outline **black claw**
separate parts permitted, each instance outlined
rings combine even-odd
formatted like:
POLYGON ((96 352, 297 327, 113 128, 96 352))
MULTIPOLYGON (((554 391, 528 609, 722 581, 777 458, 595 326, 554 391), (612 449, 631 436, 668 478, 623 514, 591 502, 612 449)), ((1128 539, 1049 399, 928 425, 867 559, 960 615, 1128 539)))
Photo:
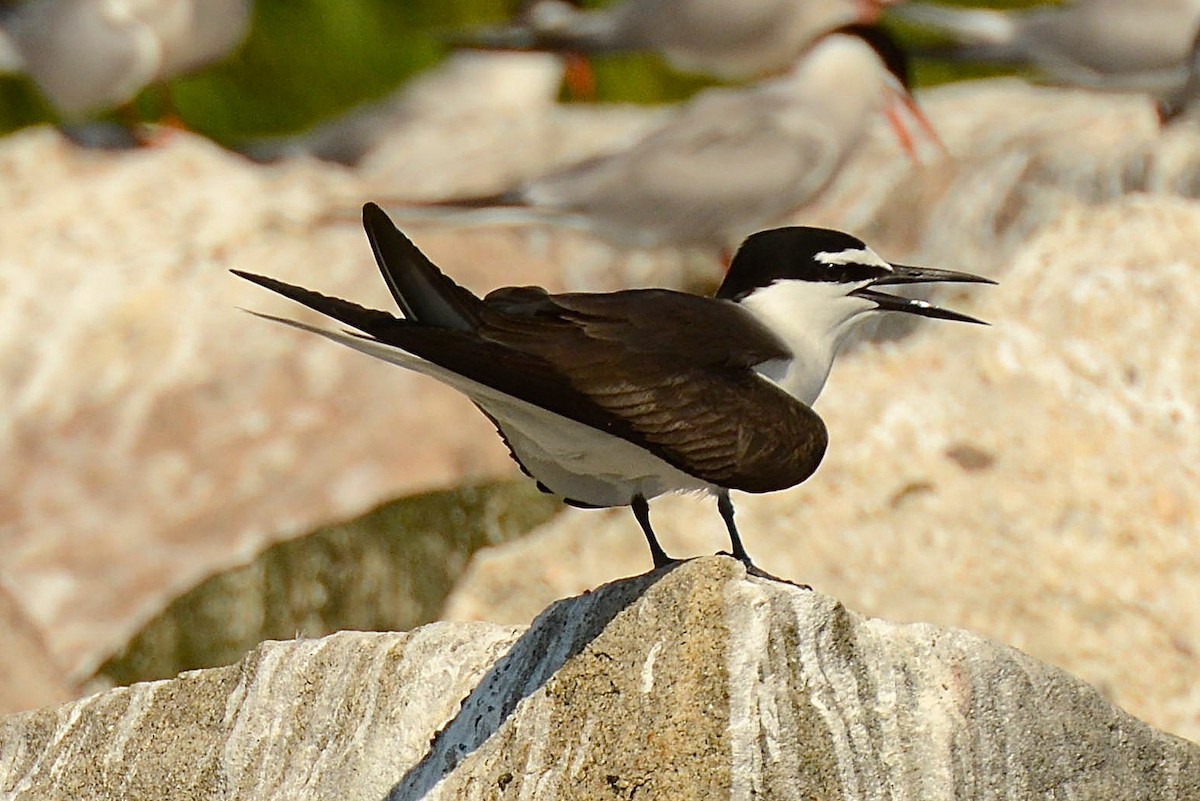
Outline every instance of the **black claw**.
POLYGON ((807 584, 803 584, 779 577, 762 570, 750 563, 746 563, 747 574, 757 577, 780 583, 788 584, 804 591, 812 591, 812 587, 807 584))

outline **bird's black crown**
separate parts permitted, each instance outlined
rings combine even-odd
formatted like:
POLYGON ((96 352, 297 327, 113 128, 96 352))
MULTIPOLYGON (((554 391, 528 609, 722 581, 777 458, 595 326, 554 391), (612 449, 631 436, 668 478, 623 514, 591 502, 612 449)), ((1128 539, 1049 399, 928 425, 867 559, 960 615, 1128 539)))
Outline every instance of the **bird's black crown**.
POLYGON ((859 283, 880 278, 888 273, 888 269, 879 262, 837 258, 838 254, 865 252, 869 250, 859 238, 836 230, 799 226, 793 226, 758 232, 747 238, 736 253, 723 283, 716 294, 717 299, 740 300, 752 292, 782 279, 835 283, 859 283))

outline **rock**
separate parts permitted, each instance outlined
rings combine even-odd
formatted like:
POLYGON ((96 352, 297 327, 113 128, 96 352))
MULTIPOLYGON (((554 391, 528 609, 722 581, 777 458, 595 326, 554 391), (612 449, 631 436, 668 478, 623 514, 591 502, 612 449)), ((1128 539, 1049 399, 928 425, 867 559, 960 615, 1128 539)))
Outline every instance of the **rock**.
POLYGON ((408 634, 343 633, 317 640, 266 643, 237 665, 188 673, 174 680, 117 689, 60 707, 0 720, 0 792, 10 799, 383 798, 395 799, 798 798, 833 799, 1056 797, 1175 801, 1200 798, 1200 747, 1155 730, 1108 703, 1096 690, 1059 670, 963 631, 866 619, 826 596, 751 575, 736 561, 718 556, 627 579, 551 606, 526 631, 488 624, 433 624, 408 634))
POLYGON ((4 653, 4 659, 0 661, 0 715, 27 709, 61 703, 77 695, 77 691, 68 679, 65 670, 54 661, 39 630, 31 623, 12 595, 0 581, 0 653, 4 653))
MULTIPOLYGON (((0 139, 0 395, 6 398, 7 426, 0 430, 0 553, 0 573, 70 684, 81 683, 171 600, 214 573, 245 564, 264 548, 409 494, 517 474, 489 423, 463 398, 430 382, 267 325, 239 312, 237 306, 290 314, 297 311, 227 274, 234 267, 262 272, 388 308, 390 303, 357 220, 340 221, 337 214, 377 195, 372 176, 299 158, 264 168, 181 132, 158 147, 120 154, 80 152, 47 127, 0 139)), ((550 242, 511 231, 471 231, 426 223, 405 229, 463 283, 483 293, 501 283, 612 289, 628 283, 617 251, 577 235, 550 242)), ((512 121, 503 115, 490 126, 482 114, 468 128, 490 141, 512 121)), ((657 284, 655 260, 631 259, 630 273, 657 284)), ((500 156, 472 171, 500 175, 508 162, 500 156)), ((582 119, 570 127, 578 147, 590 146, 582 119)), ((427 185, 447 180, 429 159, 427 185)), ((668 255, 658 260, 677 274, 678 258, 668 255)))
POLYGON ((516 480, 428 493, 391 502, 357 519, 269 547, 250 563, 215 575, 174 600, 99 668, 98 675, 116 685, 169 677, 186 670, 234 663, 262 640, 295 637, 315 637, 345 629, 372 630, 406 630, 437 619, 449 593, 462 574, 472 554, 484 546, 501 544, 548 520, 563 508, 557 500, 538 492, 531 482, 516 480))
MULTIPOLYGON (((816 408, 829 426, 830 448, 816 475, 800 488, 767 496, 733 495, 745 547, 765 570, 804 581, 871 615, 968 628, 1078 674, 1152 725, 1200 740, 1200 697, 1193 682, 1200 641, 1200 550, 1195 546, 1200 514, 1196 465, 1200 463, 1200 294, 1200 204, 1180 199, 1135 196, 1105 206, 1068 212, 1019 250, 1000 285, 947 302, 993 323, 987 328, 932 322, 903 344, 866 347, 838 363, 816 408)), ((629 510, 570 511, 527 538, 479 556, 449 603, 447 617, 526 623, 550 601, 648 566, 645 544, 629 510)), ((651 517, 669 554, 687 557, 728 547, 713 502, 671 497, 651 502, 651 517)))

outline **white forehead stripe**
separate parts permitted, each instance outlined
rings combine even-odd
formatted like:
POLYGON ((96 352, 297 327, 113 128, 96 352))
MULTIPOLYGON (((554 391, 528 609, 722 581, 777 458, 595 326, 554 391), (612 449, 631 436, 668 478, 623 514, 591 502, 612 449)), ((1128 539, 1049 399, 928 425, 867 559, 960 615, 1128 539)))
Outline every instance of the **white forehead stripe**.
POLYGON ((868 247, 842 250, 836 252, 828 251, 817 252, 814 257, 817 261, 829 265, 860 264, 877 266, 892 272, 892 266, 868 247))

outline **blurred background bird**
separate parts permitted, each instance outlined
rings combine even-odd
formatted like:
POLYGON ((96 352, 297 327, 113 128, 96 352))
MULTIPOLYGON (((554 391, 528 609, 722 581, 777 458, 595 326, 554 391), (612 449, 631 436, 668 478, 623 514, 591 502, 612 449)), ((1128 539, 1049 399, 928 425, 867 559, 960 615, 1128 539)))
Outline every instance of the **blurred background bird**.
POLYGON ((927 54, 961 61, 973 61, 1032 68, 1048 82, 1101 90, 1145 92, 1159 98, 1178 91, 1186 79, 1188 57, 1200 17, 1200 0, 1077 0, 1010 10, 953 7, 923 2, 908 4, 896 10, 895 18, 947 35, 954 43, 930 50, 927 54))
POLYGON ((1184 120, 1195 119, 1196 111, 1200 104, 1200 30, 1198 30, 1186 60, 1187 77, 1178 87, 1161 95, 1158 100, 1156 109, 1161 123, 1165 126, 1174 124, 1184 120))
POLYGON ((500 195, 459 202, 464 207, 500 207, 497 215, 490 209, 459 222, 537 221, 578 226, 620 245, 635 247, 695 247, 722 251, 813 199, 834 177, 884 111, 903 146, 915 158, 914 143, 904 124, 907 114, 930 139, 935 135, 908 92, 908 65, 902 50, 882 28, 855 24, 825 34, 812 43, 788 72, 746 87, 709 89, 679 108, 665 124, 624 149, 544 176, 500 195))
POLYGON ((0 70, 26 73, 64 122, 76 123, 109 109, 127 106, 142 89, 189 73, 227 57, 245 38, 251 22, 252 0, 33 0, 9 4, 0 11, 0 70))
POLYGON ((747 0, 737 3, 715 3, 704 0, 626 0, 601 9, 583 9, 564 0, 534 0, 513 25, 476 31, 463 37, 463 42, 482 47, 584 54, 649 51, 659 54, 676 69, 728 79, 743 79, 787 69, 813 40, 828 31, 851 23, 875 23, 882 9, 903 0, 747 0))

